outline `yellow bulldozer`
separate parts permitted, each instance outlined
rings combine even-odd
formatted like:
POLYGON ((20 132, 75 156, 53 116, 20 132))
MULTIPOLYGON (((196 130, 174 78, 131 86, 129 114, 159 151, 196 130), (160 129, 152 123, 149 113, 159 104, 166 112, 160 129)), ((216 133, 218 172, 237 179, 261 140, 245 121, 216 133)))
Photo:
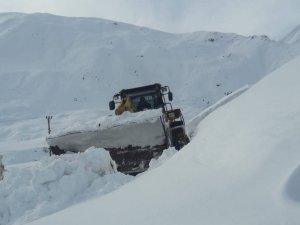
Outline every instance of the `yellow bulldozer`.
POLYGON ((77 152, 81 152, 92 146, 106 149, 110 153, 111 157, 116 163, 119 171, 126 174, 135 175, 144 171, 149 167, 149 163, 151 159, 159 157, 166 148, 173 147, 178 150, 188 143, 189 139, 185 129, 185 122, 180 109, 174 109, 170 103, 173 99, 173 95, 168 86, 163 86, 157 83, 150 85, 128 89, 124 89, 113 96, 113 100, 109 102, 109 106, 110 110, 115 110, 115 116, 106 117, 106 123, 110 124, 111 120, 111 126, 99 126, 90 130, 85 130, 71 131, 48 136, 47 141, 53 154, 60 154, 66 151, 77 152))

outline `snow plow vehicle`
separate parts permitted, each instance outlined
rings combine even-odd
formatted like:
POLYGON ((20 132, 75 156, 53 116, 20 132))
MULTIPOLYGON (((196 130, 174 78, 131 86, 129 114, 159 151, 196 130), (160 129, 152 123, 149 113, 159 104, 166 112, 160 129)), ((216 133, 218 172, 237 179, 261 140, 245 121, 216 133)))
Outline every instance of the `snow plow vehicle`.
POLYGON ((189 139, 186 133, 184 119, 180 109, 173 109, 172 104, 169 102, 173 100, 173 95, 168 86, 162 86, 158 83, 150 85, 128 89, 124 89, 113 96, 113 100, 109 102, 109 106, 110 110, 115 110, 115 115, 106 117, 96 126, 90 129, 82 130, 74 130, 53 135, 49 135, 46 139, 49 145, 50 152, 54 154, 61 154, 67 151, 76 152, 81 152, 92 146, 106 149, 110 154, 112 159, 116 162, 118 171, 128 174, 133 175, 143 172, 148 169, 151 159, 159 157, 166 148, 174 147, 178 150, 188 143, 189 139), (166 96, 169 101, 167 103, 166 96))

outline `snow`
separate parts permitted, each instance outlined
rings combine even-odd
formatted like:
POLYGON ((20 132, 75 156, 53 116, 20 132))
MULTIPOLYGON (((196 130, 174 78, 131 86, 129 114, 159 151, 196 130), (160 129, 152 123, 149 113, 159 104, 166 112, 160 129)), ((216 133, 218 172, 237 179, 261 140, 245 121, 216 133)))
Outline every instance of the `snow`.
POLYGON ((209 114, 213 112, 220 107, 224 105, 237 97, 249 89, 248 85, 245 86, 224 97, 211 106, 207 108, 200 113, 189 121, 187 125, 187 132, 191 138, 195 135, 194 134, 197 130, 197 128, 200 122, 206 118, 209 114))
POLYGON ((18 164, 18 166, 10 166, 4 174, 5 179, 0 184, 0 224, 23 223, 60 210, 70 205, 95 196, 100 196, 116 189, 121 185, 133 179, 132 177, 117 172, 115 163, 112 161, 108 152, 102 149, 89 148, 85 153, 66 155, 59 157, 46 157, 32 164, 18 164))
POLYGON ((0 157, 0 180, 1 180, 5 177, 3 175, 5 168, 2 161, 3 156, 1 154, 0 157))
POLYGON ((300 41, 300 26, 298 26, 294 28, 287 36, 283 38, 283 41, 292 44, 290 43, 295 43, 300 41))
POLYGON ((298 100, 299 82, 300 56, 298 58, 280 68, 265 78, 239 97, 219 108, 204 119, 198 126, 198 131, 191 143, 158 168, 151 170, 128 184, 109 194, 74 206, 50 216, 46 217, 29 224, 36 225, 44 225, 56 223, 63 224, 137 224, 243 224, 299 224, 299 211, 300 207, 299 194, 300 185, 299 168, 299 151, 300 105, 298 100))
POLYGON ((172 157, 178 152, 174 147, 171 147, 163 151, 162 155, 158 158, 157 159, 153 158, 150 162, 149 165, 149 169, 147 170, 151 170, 156 168, 162 165, 168 160, 172 157))
POLYGON ((111 21, 88 18, 72 18, 60 17, 47 14, 0 14, 0 21, 3 17, 7 23, 1 23, 1 30, 7 30, 0 38, 0 76, 1 80, 0 111, 0 123, 25 119, 44 118, 45 115, 53 115, 66 111, 89 109, 108 109, 108 103, 114 94, 122 89, 159 82, 164 85, 169 85, 174 93, 175 104, 187 107, 192 105, 201 110, 220 99, 225 93, 234 91, 244 85, 250 85, 256 82, 269 72, 296 56, 300 51, 295 45, 280 41, 273 41, 261 36, 246 37, 234 34, 227 34, 212 32, 198 32, 186 34, 170 34, 121 23, 115 24, 111 21))
MULTIPOLYGON (((274 41, 265 36, 245 36, 204 31, 184 34, 171 34, 111 21, 89 18, 69 18, 43 14, 4 13, 0 15, 0 154, 5 168, 4 179, 0 181, 0 225, 23 224, 36 220, 33 224, 132 224, 268 224, 299 224, 300 182, 299 145, 300 107, 298 103, 300 59, 295 57, 300 56, 299 26, 282 40, 274 41), (149 171, 134 177, 114 172, 108 153, 101 149, 92 148, 83 153, 58 157, 49 157, 45 138, 48 134, 45 115, 52 115, 51 128, 53 136, 72 131, 90 131, 117 127, 121 124, 133 125, 134 119, 140 123, 147 118, 153 122, 159 113, 148 111, 136 114, 125 113, 122 117, 112 116, 113 112, 108 110, 108 103, 114 94, 124 89, 154 83, 169 85, 174 95, 174 107, 182 109, 191 138, 191 143, 178 152, 171 148, 166 150, 159 159, 152 159, 149 171)), ((132 135, 131 142, 140 134, 138 128, 135 133, 126 131, 126 135, 132 135)))

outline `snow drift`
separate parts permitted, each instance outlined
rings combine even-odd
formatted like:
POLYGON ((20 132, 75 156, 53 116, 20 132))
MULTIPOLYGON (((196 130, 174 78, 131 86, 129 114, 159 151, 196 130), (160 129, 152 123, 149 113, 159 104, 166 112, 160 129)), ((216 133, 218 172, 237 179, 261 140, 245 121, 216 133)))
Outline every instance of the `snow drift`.
POLYGON ((46 157, 39 161, 32 164, 25 164, 7 168, 7 170, 4 174, 4 179, 0 183, 0 224, 5 225, 17 222, 22 223, 56 212, 71 205, 92 197, 105 194, 117 188, 133 178, 117 172, 115 164, 111 159, 109 153, 102 149, 89 148, 86 152, 79 154, 74 154, 57 157, 46 157))
POLYGON ((300 154, 299 150, 300 142, 299 136, 300 122, 299 84, 300 56, 298 58, 278 69, 242 95, 209 115, 199 124, 196 134, 192 142, 163 165, 148 172, 134 181, 112 193, 75 206, 32 223, 32 225, 69 224, 128 224, 132 225, 145 224, 224 224, 231 225, 242 224, 247 225, 260 224, 271 225, 290 224, 295 225, 300 223, 299 212, 300 208, 299 197, 300 184, 299 179, 300 154))

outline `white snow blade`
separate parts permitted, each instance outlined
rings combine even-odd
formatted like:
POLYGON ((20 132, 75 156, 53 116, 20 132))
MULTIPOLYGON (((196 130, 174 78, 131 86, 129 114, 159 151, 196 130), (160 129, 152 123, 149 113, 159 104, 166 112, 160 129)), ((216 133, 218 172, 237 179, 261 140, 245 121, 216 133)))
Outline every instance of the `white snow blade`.
POLYGON ((163 145, 165 142, 165 136, 162 124, 161 125, 160 117, 157 117, 155 121, 133 122, 122 124, 116 125, 111 127, 94 129, 94 130, 77 131, 73 131, 54 136, 49 136, 45 139, 50 146, 56 146, 65 151, 78 152, 82 152, 91 147, 103 148, 107 149, 118 148, 125 148, 129 146, 136 147, 141 147, 141 148, 149 146, 163 145))

